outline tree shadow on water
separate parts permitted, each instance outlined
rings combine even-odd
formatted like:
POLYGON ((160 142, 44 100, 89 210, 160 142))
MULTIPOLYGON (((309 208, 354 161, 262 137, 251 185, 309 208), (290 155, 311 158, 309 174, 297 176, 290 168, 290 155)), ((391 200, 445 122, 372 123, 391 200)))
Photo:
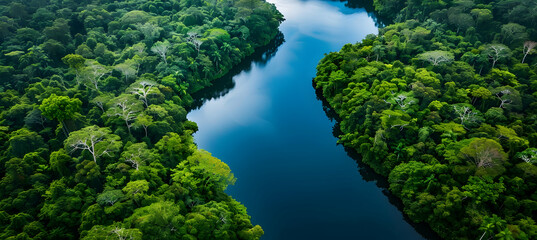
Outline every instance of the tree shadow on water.
MULTIPOLYGON (((430 228, 428 224, 424 223, 415 223, 403 212, 404 206, 401 200, 394 195, 389 190, 389 183, 387 178, 377 173, 370 167, 362 161, 359 153, 357 153, 355 149, 343 146, 348 156, 356 161, 358 171, 363 180, 367 182, 375 182, 376 186, 382 190, 383 194, 387 197, 389 202, 397 208, 403 215, 404 220, 412 226, 423 238, 431 240, 438 240, 442 239, 439 235, 430 228)), ((335 122, 332 133, 337 138, 343 134, 340 128, 340 118, 335 111, 331 108, 329 104, 322 94, 322 90, 316 88, 316 95, 318 100, 322 102, 324 112, 330 120, 335 122)))
POLYGON ((386 26, 386 24, 391 22, 389 19, 380 17, 375 11, 375 7, 373 5, 373 1, 371 0, 330 0, 333 1, 344 2, 346 7, 354 9, 360 9, 358 8, 364 9, 371 18, 375 21, 375 25, 378 27, 382 27, 386 26))
POLYGON ((242 72, 249 72, 252 68, 254 66, 264 67, 276 53, 278 49, 285 41, 283 33, 279 32, 273 40, 266 46, 256 49, 254 53, 241 61, 241 62, 222 77, 213 81, 211 86, 203 89, 193 94, 192 95, 194 101, 187 111, 199 109, 205 102, 222 97, 231 91, 235 86, 234 77, 242 72))

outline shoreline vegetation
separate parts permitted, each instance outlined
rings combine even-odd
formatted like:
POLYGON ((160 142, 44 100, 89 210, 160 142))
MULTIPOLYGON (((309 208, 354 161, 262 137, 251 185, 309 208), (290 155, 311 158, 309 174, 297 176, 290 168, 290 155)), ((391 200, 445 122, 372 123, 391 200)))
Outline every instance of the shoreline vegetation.
MULTIPOLYGON (((385 23, 377 35, 369 35, 359 43, 346 45, 338 52, 329 53, 319 63, 313 85, 338 116, 340 130, 339 143, 358 152, 362 161, 388 180, 390 192, 402 200, 404 213, 415 223, 426 223, 444 239, 537 239, 537 189, 537 57, 533 54, 537 45, 537 1, 499 1, 460 0, 456 1, 418 1, 374 0, 373 6, 375 13, 385 23)), ((362 1, 348 1, 352 3, 360 5, 362 1)))
POLYGON ((259 0, 112 1, 106 0, 62 1, 48 0, 16 1, 0 0, 0 143, 0 239, 259 239, 264 233, 259 225, 253 226, 244 206, 223 192, 235 179, 228 166, 207 152, 196 147, 192 137, 198 126, 186 119, 187 110, 194 102, 192 94, 210 86, 212 81, 223 76, 258 48, 265 46, 279 34, 278 26, 284 19, 272 4, 259 0))

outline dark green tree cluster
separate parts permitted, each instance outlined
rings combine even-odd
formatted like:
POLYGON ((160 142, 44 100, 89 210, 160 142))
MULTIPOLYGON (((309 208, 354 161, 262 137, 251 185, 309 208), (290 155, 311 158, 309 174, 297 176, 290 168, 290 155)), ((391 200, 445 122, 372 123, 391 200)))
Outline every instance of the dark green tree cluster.
POLYGON ((391 17, 396 22, 381 29, 378 36, 368 35, 361 43, 345 45, 339 52, 327 54, 318 66, 314 86, 340 118, 341 133, 339 142, 361 154, 362 161, 370 166, 378 173, 388 178, 390 191, 402 200, 405 212, 414 222, 426 222, 442 237, 448 239, 537 239, 537 96, 537 57, 533 55, 537 39, 535 33, 536 1, 391 1, 374 1, 376 9, 381 16, 391 17))
POLYGON ((99 0, 64 1, 49 0, 13 1, 0 0, 0 239, 259 239, 263 233, 261 227, 252 225, 245 207, 223 192, 235 179, 228 166, 207 152, 196 148, 192 135, 197 129, 197 124, 186 120, 187 108, 192 102, 190 94, 210 85, 211 81, 225 74, 258 47, 268 44, 278 33, 278 27, 283 18, 273 5, 260 0, 181 0, 121 1, 99 0))

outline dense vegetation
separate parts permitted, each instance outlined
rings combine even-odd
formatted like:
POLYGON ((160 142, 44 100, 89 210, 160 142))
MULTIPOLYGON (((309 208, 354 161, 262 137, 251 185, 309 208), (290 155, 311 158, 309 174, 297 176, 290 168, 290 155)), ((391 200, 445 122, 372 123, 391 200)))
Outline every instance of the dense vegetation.
POLYGON ((426 222, 441 236, 447 239, 537 239, 537 73, 537 56, 532 55, 537 44, 537 0, 496 0, 418 1, 374 0, 376 13, 395 22, 381 29, 378 36, 370 35, 360 43, 346 45, 338 52, 327 54, 318 66, 314 86, 340 118, 340 142, 358 152, 364 162, 380 174, 388 178, 390 191, 402 200, 405 212, 414 222, 426 222))
POLYGON ((196 124, 186 120, 186 109, 192 102, 190 94, 210 85, 211 81, 223 75, 258 47, 265 45, 278 34, 278 27, 283 17, 272 5, 260 0, 167 0, 131 1, 93 0, 69 1, 43 0, 0 0, 0 239, 220 239, 257 239, 264 233, 260 226, 252 226, 245 207, 224 193, 224 189, 235 180, 228 166, 205 151, 197 149, 192 137, 197 128, 196 124))

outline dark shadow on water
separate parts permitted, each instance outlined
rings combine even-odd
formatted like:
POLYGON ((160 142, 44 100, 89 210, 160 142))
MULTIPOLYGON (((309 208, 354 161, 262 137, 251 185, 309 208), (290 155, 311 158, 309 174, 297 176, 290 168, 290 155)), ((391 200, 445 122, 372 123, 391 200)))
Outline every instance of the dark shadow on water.
MULTIPOLYGON (((403 214, 404 220, 408 223, 423 237, 430 240, 441 240, 442 238, 425 223, 414 223, 403 211, 404 207, 402 201, 391 193, 389 190, 389 183, 386 178, 376 172, 361 160, 361 156, 352 148, 348 147, 344 147, 347 154, 350 157, 357 163, 358 172, 359 172, 363 180, 369 182, 373 181, 378 188, 382 189, 383 194, 388 198, 389 202, 393 205, 403 214)), ((316 88, 316 95, 318 100, 322 102, 323 109, 330 120, 335 122, 332 133, 337 139, 342 133, 340 127, 340 119, 336 112, 332 109, 327 101, 322 94, 322 90, 316 88)))
POLYGON ((373 5, 373 1, 371 0, 330 0, 333 1, 344 2, 346 7, 354 9, 365 9, 369 17, 370 17, 375 21, 375 25, 380 28, 386 26, 386 24, 390 22, 388 19, 385 19, 381 17, 376 14, 375 9, 373 5))
POLYGON ((276 53, 278 49, 285 41, 283 33, 279 32, 275 38, 267 45, 259 48, 251 55, 242 60, 239 64, 232 69, 224 76, 212 82, 212 85, 197 92, 192 95, 194 101, 191 106, 186 110, 189 111, 199 109, 205 102, 222 97, 228 93, 235 87, 234 77, 242 72, 249 72, 254 64, 261 67, 265 66, 268 62, 276 53))

